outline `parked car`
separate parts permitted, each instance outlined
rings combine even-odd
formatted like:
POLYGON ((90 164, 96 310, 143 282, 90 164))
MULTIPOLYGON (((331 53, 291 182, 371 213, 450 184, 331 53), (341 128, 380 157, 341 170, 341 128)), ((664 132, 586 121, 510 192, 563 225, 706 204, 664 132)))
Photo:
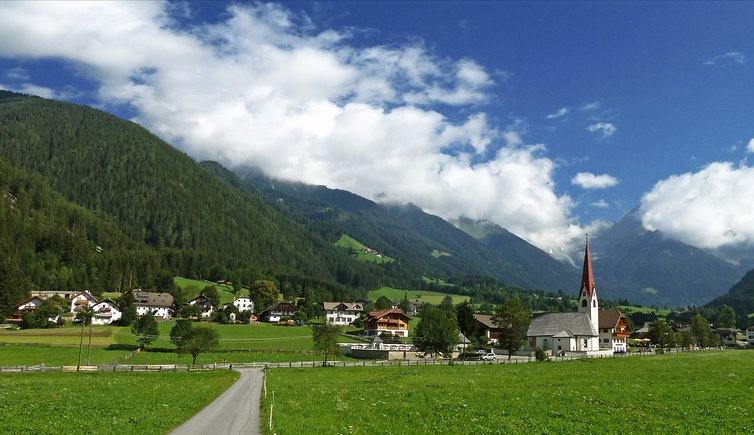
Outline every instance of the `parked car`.
POLYGON ((493 353, 488 353, 481 355, 480 359, 483 360, 487 360, 489 361, 494 360, 496 359, 496 355, 493 353))

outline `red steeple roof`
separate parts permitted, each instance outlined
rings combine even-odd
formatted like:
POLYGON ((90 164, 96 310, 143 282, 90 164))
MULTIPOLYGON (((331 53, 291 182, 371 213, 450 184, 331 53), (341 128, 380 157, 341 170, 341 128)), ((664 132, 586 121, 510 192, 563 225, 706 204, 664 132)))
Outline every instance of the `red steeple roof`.
POLYGON ((584 289, 586 291, 587 299, 591 300, 594 292, 595 292, 595 287, 589 251, 589 245, 588 243, 589 239, 587 234, 586 242, 581 284, 579 296, 584 289))

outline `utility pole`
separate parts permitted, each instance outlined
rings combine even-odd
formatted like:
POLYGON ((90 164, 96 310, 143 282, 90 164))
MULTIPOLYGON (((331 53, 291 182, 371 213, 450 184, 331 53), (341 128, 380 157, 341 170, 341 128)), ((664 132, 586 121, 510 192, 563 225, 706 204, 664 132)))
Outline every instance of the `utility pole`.
POLYGON ((81 324, 81 332, 80 343, 78 359, 77 367, 77 371, 79 371, 80 366, 81 362, 83 346, 84 326, 84 319, 82 315, 81 324))
POLYGON ((89 321, 89 327, 90 325, 89 332, 88 348, 87 361, 87 366, 91 365, 90 364, 91 349, 92 335, 92 329, 93 321, 92 323, 93 316, 93 312, 89 312, 89 317, 88 315, 89 321))

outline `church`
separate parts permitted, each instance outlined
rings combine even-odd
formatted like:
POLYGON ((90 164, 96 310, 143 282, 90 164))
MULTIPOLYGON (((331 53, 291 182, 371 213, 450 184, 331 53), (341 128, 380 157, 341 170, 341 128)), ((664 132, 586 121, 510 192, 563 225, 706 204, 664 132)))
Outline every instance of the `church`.
POLYGON ((542 349, 556 355, 612 355, 614 350, 612 346, 600 348, 600 318, 599 304, 593 274, 589 250, 589 239, 587 235, 577 312, 565 313, 550 313, 544 314, 532 320, 527 332, 529 350, 542 349))

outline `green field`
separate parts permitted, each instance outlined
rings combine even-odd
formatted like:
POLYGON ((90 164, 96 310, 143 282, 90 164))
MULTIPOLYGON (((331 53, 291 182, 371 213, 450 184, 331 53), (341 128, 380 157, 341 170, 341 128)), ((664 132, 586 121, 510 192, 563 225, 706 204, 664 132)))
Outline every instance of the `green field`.
MULTIPOLYGON (((230 362, 281 361, 319 360, 317 356, 293 353, 289 351, 313 350, 312 331, 309 326, 293 327, 281 326, 262 323, 250 325, 225 325, 209 322, 196 323, 216 329, 220 335, 220 343, 217 350, 252 350, 265 352, 241 353, 230 356, 221 353, 202 355, 197 363, 222 362, 226 357, 230 362)), ((36 365, 42 362, 49 366, 58 365, 75 365, 78 360, 78 347, 80 340, 80 328, 73 326, 60 328, 11 331, 7 330, 0 331, 0 343, 27 344, 26 346, 0 346, 0 365, 10 366, 19 365, 36 365), (71 346, 69 347, 57 347, 43 346, 49 344, 71 346)), ((107 350, 104 346, 114 344, 136 346, 137 342, 129 327, 95 326, 93 330, 91 364, 106 364, 114 361, 127 352, 126 350, 107 350)), ((184 364, 187 362, 176 354, 167 352, 150 352, 139 355, 123 363, 134 364, 184 364)), ((146 349, 163 349, 174 350, 175 346, 170 342, 169 334, 176 321, 158 322, 159 337, 146 349)), ((339 342, 354 342, 359 340, 346 336, 341 336, 339 342)), ((84 361, 88 342, 88 329, 85 329, 84 346, 84 361)))
POLYGON ((639 307, 635 306, 619 305, 616 309, 622 312, 627 315, 637 312, 646 313, 650 313, 654 312, 659 318, 664 319, 673 310, 667 309, 657 309, 650 307, 639 307))
MULTIPOLYGON (((310 433, 347 433, 360 434, 383 433, 632 433, 751 433, 754 429, 754 416, 750 404, 754 386, 754 351, 720 351, 681 354, 509 365, 290 369, 269 370, 267 389, 275 392, 273 430, 278 433, 299 433, 303 426, 310 433)), ((271 398, 264 401, 262 421, 268 421, 271 398)))
POLYGON ((116 373, 106 372, 84 373, 14 373, 0 374, 0 429, 4 433, 47 434, 165 434, 192 416, 225 390, 238 378, 238 372, 227 370, 209 372, 145 373, 116 373))
POLYGON ((359 261, 379 263, 388 263, 394 261, 393 259, 383 254, 377 255, 364 252, 367 247, 358 241, 347 235, 343 234, 335 244, 338 247, 354 252, 353 257, 359 261))
POLYGON ((206 287, 211 285, 217 289, 220 296, 220 305, 231 303, 238 296, 249 296, 249 290, 245 288, 240 289, 237 295, 233 292, 233 287, 228 285, 222 285, 214 283, 210 281, 202 280, 197 280, 181 277, 175 277, 174 281, 177 287, 190 290, 186 295, 188 301, 198 296, 201 291, 206 287))
MULTIPOLYGON (((2 346, 0 349, 0 366, 33 366, 43 363, 48 366, 77 365, 79 352, 79 347, 50 347, 28 346, 2 346)), ((99 347, 93 347, 91 351, 91 356, 90 361, 92 365, 103 365, 111 363, 129 352, 128 350, 110 350, 99 347)), ((82 355, 82 364, 86 363, 88 349, 85 340, 82 355)))
POLYGON ((456 304, 466 301, 468 301, 469 297, 438 292, 417 290, 405 290, 388 287, 383 287, 368 293, 368 298, 371 300, 375 300, 382 296, 384 296, 394 301, 399 301, 403 299, 406 294, 410 301, 419 301, 437 305, 441 303, 445 296, 451 296, 453 299, 453 303, 456 304))

